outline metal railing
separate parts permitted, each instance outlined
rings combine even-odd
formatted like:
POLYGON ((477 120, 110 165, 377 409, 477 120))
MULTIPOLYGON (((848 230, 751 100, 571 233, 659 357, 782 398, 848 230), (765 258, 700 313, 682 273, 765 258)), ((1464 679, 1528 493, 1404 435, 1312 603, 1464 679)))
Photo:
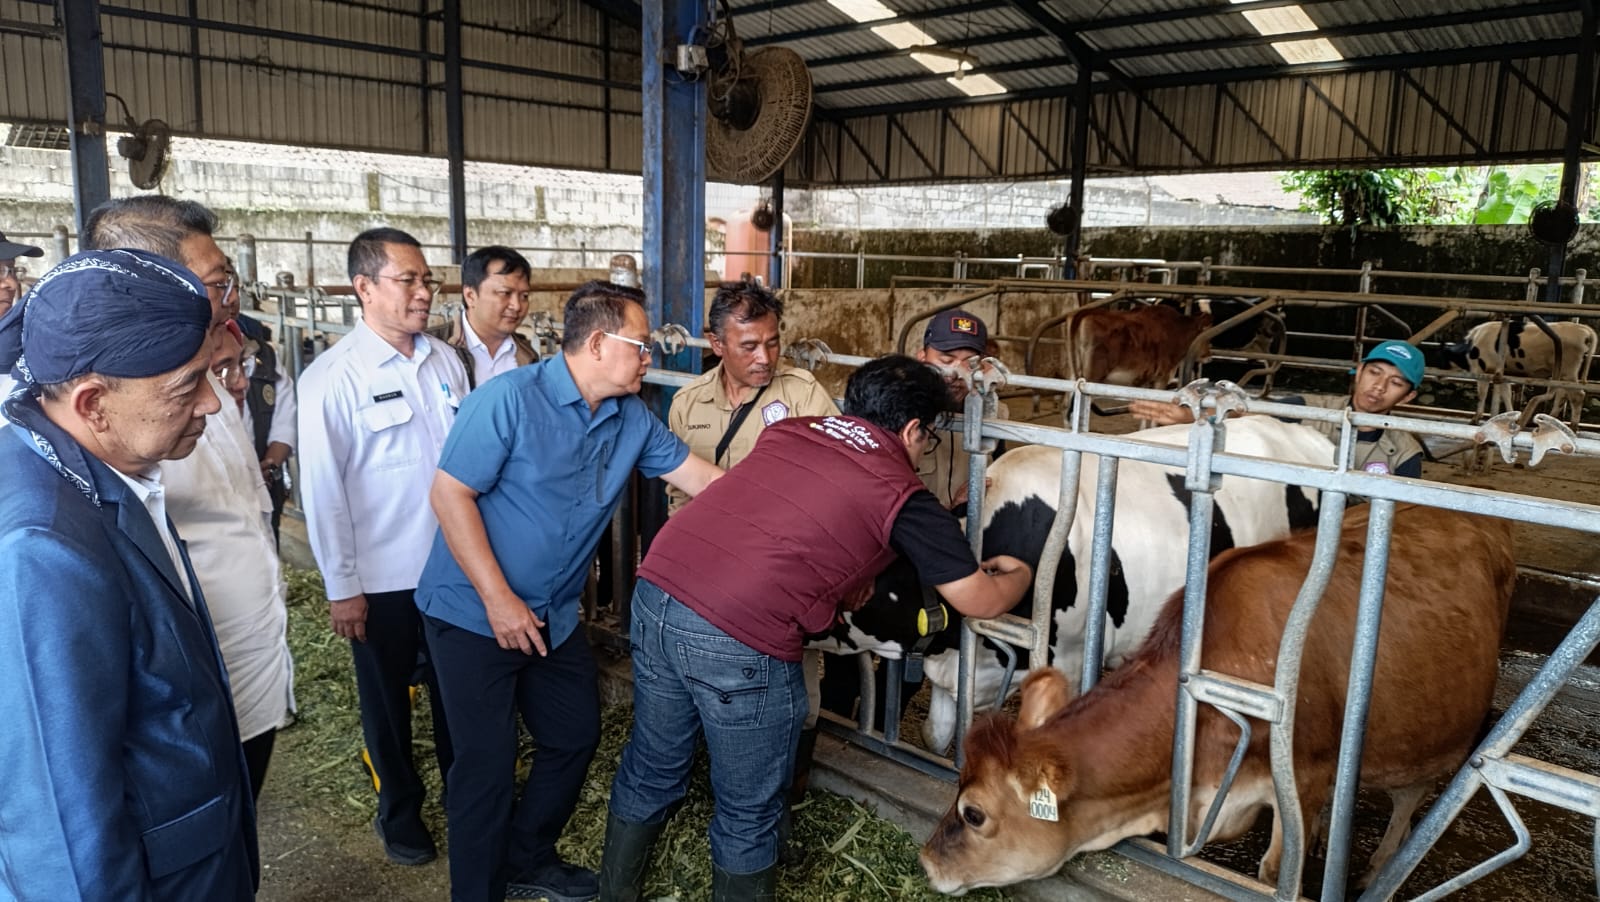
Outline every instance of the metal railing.
MULTIPOLYGON (((979 637, 1028 652, 1034 667, 1051 660, 1051 591, 1076 511, 1084 453, 1100 457, 1091 543, 1081 687, 1089 690, 1100 676, 1119 460, 1141 461, 1179 470, 1191 495, 1180 670, 1170 806, 1173 824, 1165 851, 1145 841, 1124 841, 1120 853, 1235 899, 1298 899, 1306 833, 1298 815, 1289 747, 1301 649, 1330 570, 1347 497, 1371 498, 1372 507, 1334 802, 1322 899, 1342 899, 1366 709, 1369 702, 1394 504, 1412 503, 1600 534, 1600 506, 1372 474, 1350 469, 1357 428, 1373 427, 1498 445, 1505 456, 1524 455, 1535 465, 1548 452, 1600 457, 1600 438, 1556 430, 1545 416, 1529 431, 1501 422, 1497 428, 1390 414, 1379 415, 1253 400, 1228 386, 1194 385, 1182 394, 1197 416, 1185 447, 1090 431, 1091 400, 1168 400, 1171 392, 1011 374, 993 366, 961 374, 969 386, 964 413, 947 427, 971 454, 967 523, 982 523, 987 455, 998 441, 1044 445, 1062 449, 1061 485, 1054 519, 1038 567, 1033 616, 964 621, 961 631, 957 692, 958 736, 954 761, 908 744, 900 736, 902 661, 888 661, 888 696, 883 729, 873 728, 873 680, 864 680, 860 721, 852 726, 829 718, 830 728, 852 728, 852 740, 899 761, 952 779, 975 704, 975 659, 979 637), (1213 502, 1218 478, 1229 475, 1317 489, 1321 497, 1316 554, 1285 631, 1273 685, 1250 684, 1199 668, 1213 502), (1186 860, 1203 846, 1221 798, 1195 834, 1188 833, 1195 726, 1200 704, 1212 704, 1240 724, 1253 717, 1270 723, 1273 775, 1283 819, 1284 864, 1276 887, 1186 860), (1232 410, 1333 424, 1339 433, 1337 460, 1326 465, 1295 464, 1230 454, 1224 450, 1227 414, 1232 410), (995 420, 999 392, 1008 388, 1060 393, 1066 400, 1062 427, 995 420)), ((1593 816, 1600 814, 1600 779, 1510 754, 1509 750, 1600 639, 1600 598, 1483 742, 1363 899, 1389 898, 1479 786, 1487 786, 1517 829, 1518 842, 1496 858, 1451 879, 1436 892, 1457 889, 1524 853, 1532 841, 1505 795, 1510 791, 1593 816)), ((278 324, 293 348, 310 331, 338 334, 349 330, 350 305, 311 290, 265 289, 279 298, 278 324)), ((803 365, 859 366, 871 358, 832 354, 816 342, 795 342, 787 352, 803 365)), ((664 358, 709 346, 680 326, 664 326, 654 333, 664 358)), ((625 542, 609 556, 619 569, 612 578, 632 583, 631 520, 620 516, 614 523, 625 542)), ((660 386, 682 386, 694 376, 652 367, 644 381, 660 386)), ((557 335, 561 324, 545 320, 542 330, 557 335)), ((969 531, 976 554, 982 530, 969 531)), ((298 353, 290 353, 291 366, 298 372, 298 353)))

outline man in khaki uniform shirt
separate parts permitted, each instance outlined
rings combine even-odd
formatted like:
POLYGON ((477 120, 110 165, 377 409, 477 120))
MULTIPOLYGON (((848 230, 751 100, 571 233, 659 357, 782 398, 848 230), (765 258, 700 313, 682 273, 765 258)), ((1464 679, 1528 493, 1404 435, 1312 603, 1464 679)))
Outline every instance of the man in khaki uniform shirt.
MULTIPOLYGON (((667 418, 670 429, 688 444, 693 453, 726 469, 736 464, 750 452, 764 426, 792 416, 826 416, 840 413, 832 399, 809 371, 779 364, 782 300, 752 281, 725 282, 715 294, 709 313, 708 338, 721 363, 675 393, 667 418), (726 446, 720 457, 715 452, 726 436, 726 446), (736 415, 742 420, 728 433, 736 415)), ((669 515, 676 512, 689 498, 683 493, 668 486, 669 515)))
MULTIPOLYGON (((930 320, 925 330, 922 349, 917 352, 916 359, 926 364, 961 369, 970 368, 971 362, 986 355, 988 339, 986 325, 981 319, 965 310, 943 310, 930 320)), ((961 436, 941 433, 943 440, 927 449, 920 460, 917 472, 924 483, 947 509, 965 503, 971 455, 963 448, 961 436)), ((947 384, 959 410, 967 394, 966 384, 961 378, 947 377, 947 384)), ((996 419, 1009 419, 1008 411, 1002 401, 996 415, 996 419)))

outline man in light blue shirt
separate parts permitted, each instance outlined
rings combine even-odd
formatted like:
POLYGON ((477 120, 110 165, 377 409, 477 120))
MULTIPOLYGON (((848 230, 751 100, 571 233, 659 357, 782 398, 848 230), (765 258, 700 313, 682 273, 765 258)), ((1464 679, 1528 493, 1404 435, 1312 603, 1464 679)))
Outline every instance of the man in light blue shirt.
POLYGON ((599 888, 593 872, 561 862, 554 845, 572 812, 600 735, 596 666, 577 616, 592 550, 636 468, 694 495, 722 471, 696 456, 635 396, 650 361, 650 330, 640 291, 594 281, 575 291, 565 306, 562 355, 496 376, 467 397, 445 444, 430 497, 440 524, 416 594, 457 754, 449 778, 448 814, 452 899, 480 902, 505 898, 593 899, 599 888), (512 814, 517 713, 521 714, 537 746, 523 798, 512 814))

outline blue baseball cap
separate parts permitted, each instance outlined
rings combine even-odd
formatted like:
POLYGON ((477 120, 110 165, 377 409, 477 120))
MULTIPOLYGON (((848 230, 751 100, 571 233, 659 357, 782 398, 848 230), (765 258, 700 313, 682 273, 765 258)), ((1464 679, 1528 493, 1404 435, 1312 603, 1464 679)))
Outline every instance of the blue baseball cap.
POLYGON ((1391 340, 1382 342, 1366 355, 1363 362, 1382 361, 1395 366, 1406 380, 1411 383, 1413 389, 1420 387, 1424 372, 1424 362, 1422 353, 1417 347, 1402 341, 1391 340))

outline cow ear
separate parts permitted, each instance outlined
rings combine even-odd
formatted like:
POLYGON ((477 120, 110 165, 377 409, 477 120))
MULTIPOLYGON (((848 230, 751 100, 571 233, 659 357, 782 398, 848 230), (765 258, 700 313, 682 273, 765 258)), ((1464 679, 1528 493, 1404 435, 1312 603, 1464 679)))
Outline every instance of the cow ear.
POLYGON ((1033 729, 1042 725, 1063 709, 1071 699, 1071 689, 1064 674, 1053 667, 1035 669, 1026 679, 1021 690, 1022 701, 1018 721, 1018 730, 1033 729))

